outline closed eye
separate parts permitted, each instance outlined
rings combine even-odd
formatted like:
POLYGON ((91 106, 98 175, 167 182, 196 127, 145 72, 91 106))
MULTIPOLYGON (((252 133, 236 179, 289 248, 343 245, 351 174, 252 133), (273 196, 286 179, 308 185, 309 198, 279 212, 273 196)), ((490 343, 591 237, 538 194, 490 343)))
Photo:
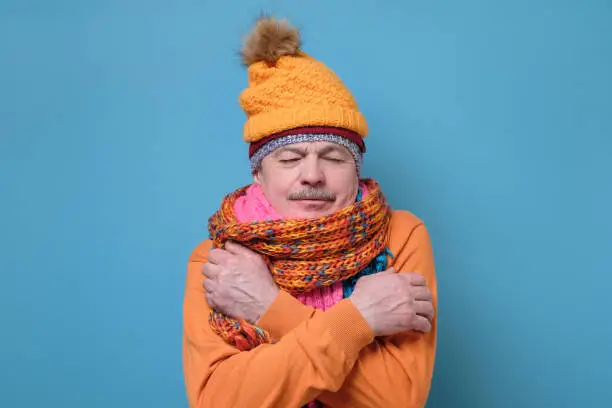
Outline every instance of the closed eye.
POLYGON ((340 163, 345 161, 344 159, 332 157, 325 157, 325 160, 332 161, 330 162, 340 163))

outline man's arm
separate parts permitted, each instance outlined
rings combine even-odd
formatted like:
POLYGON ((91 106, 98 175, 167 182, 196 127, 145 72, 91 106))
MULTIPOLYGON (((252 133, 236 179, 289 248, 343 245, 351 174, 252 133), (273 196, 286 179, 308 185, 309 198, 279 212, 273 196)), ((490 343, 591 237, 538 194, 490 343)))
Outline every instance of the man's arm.
POLYGON ((212 331, 208 322, 209 307, 203 291, 201 270, 211 245, 206 241, 194 251, 189 261, 184 305, 184 344, 183 348, 184 370, 188 399, 190 408, 214 407, 218 408, 250 406, 269 406, 298 407, 315 398, 323 391, 338 391, 359 355, 359 351, 373 340, 373 334, 369 326, 349 299, 345 299, 325 313, 304 321, 285 334, 278 343, 262 345, 250 351, 242 352, 227 344, 212 331))
MULTIPOLYGON (((339 391, 326 391, 319 395, 318 399, 335 408, 364 407, 392 407, 412 408, 423 407, 428 397, 433 370, 436 344, 436 319, 434 318, 431 331, 427 333, 407 332, 379 338, 361 350, 359 357, 339 391)), ((400 243, 395 251, 393 265, 398 272, 416 272, 423 275, 432 294, 434 306, 437 310, 437 290, 433 255, 429 236, 425 227, 421 222, 408 231, 400 230, 403 225, 395 228, 393 240, 400 243)), ((258 323, 276 338, 281 339, 292 330, 304 322, 325 313, 303 305, 289 294, 281 292, 258 323)))

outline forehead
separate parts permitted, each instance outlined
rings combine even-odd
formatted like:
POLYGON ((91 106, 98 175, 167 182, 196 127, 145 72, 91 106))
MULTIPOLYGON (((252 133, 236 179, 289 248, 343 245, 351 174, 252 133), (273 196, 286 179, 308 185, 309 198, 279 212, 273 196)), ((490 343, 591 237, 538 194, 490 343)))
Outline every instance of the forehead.
POLYGON ((336 143, 325 141, 314 141, 312 142, 308 142, 296 143, 281 147, 276 150, 274 154, 280 154, 286 151, 296 151, 306 153, 338 152, 343 153, 350 154, 350 151, 345 147, 336 143))

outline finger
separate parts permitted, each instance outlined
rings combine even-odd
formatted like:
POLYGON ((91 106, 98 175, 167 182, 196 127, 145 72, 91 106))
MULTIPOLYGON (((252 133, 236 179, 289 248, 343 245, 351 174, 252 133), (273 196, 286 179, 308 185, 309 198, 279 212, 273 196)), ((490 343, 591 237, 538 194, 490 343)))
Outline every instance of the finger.
POLYGON ((226 250, 231 253, 235 255, 238 255, 249 256, 254 254, 254 252, 249 249, 248 248, 237 243, 233 241, 227 241, 225 245, 226 250))
POLYGON ((208 278, 203 280, 203 284, 202 284, 205 291, 209 293, 212 293, 216 287, 217 282, 213 281, 215 280, 209 279, 208 278))
POLYGON ((432 294, 428 287, 424 286, 416 286, 412 287, 412 293, 414 300, 421 301, 431 301, 432 299, 432 294))
POLYGON ((219 248, 215 248, 210 251, 207 257, 207 260, 212 263, 218 265, 224 264, 233 256, 231 253, 224 249, 219 248))
POLYGON ((416 314, 424 317, 431 321, 433 319, 435 312, 432 302, 428 301, 419 301, 415 302, 415 310, 416 314))
POLYGON ((429 332, 431 329, 431 325, 430 321, 426 318, 421 316, 416 316, 413 321, 413 330, 425 333, 429 332))
POLYGON ((400 275, 404 276, 407 279, 411 285, 416 286, 425 286, 426 282, 425 278, 421 275, 417 273, 404 273, 400 275))
POLYGON ((203 265, 202 269, 202 273, 205 277, 209 279, 213 279, 217 278, 221 271, 221 267, 217 265, 208 262, 203 265))
POLYGON ((207 301, 208 306, 212 309, 216 307, 216 305, 214 301, 213 297, 209 292, 205 293, 206 303, 207 301))

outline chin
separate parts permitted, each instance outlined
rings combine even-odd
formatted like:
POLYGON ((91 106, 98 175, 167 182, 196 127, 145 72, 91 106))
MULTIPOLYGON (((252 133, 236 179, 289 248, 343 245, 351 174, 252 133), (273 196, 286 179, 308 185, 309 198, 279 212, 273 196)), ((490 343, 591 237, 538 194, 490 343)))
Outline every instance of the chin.
POLYGON ((316 211, 312 210, 314 211, 303 211, 296 216, 299 218, 316 218, 322 216, 327 216, 331 215, 334 211, 316 211))

